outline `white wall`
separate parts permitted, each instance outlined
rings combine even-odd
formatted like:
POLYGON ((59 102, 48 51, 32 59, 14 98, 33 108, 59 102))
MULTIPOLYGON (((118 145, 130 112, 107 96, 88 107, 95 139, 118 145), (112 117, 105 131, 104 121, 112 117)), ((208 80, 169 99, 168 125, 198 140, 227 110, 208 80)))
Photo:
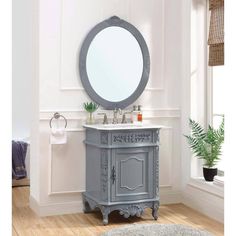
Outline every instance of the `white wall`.
POLYGON ((12 139, 22 139, 29 138, 30 134, 31 110, 31 97, 32 65, 32 40, 33 28, 31 18, 31 7, 30 0, 13 0, 12 5, 12 49, 13 53, 12 58, 13 58, 12 63, 12 139))
POLYGON ((40 102, 39 123, 40 133, 38 146, 39 156, 35 149, 34 154, 38 164, 39 180, 34 176, 39 188, 31 190, 31 207, 41 215, 59 214, 82 211, 81 192, 85 190, 85 150, 83 142, 85 135, 81 125, 85 120, 85 113, 82 107, 83 102, 89 100, 77 74, 78 66, 77 56, 82 42, 89 30, 98 23, 114 15, 118 16, 135 25, 143 35, 149 47, 151 58, 151 69, 150 78, 146 89, 135 104, 142 104, 144 112, 144 119, 171 127, 161 130, 160 167, 161 202, 166 203, 180 202, 181 178, 181 171, 180 142, 182 134, 180 124, 180 120, 182 65, 182 51, 184 46, 182 42, 182 1, 158 0, 102 0, 98 1, 90 0, 50 0, 52 1, 42 0, 39 3, 39 55, 38 70, 40 91, 39 98, 40 102), (49 121, 55 111, 61 112, 68 120, 68 143, 61 147, 50 147, 49 142, 50 129, 49 121))

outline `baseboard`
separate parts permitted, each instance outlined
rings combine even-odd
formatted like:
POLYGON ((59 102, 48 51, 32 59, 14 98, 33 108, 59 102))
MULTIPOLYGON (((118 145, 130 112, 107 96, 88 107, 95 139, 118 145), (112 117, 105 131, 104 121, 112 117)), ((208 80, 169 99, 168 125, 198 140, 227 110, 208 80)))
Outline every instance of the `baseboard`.
POLYGON ((174 204, 181 203, 182 201, 182 195, 180 191, 175 191, 171 190, 165 191, 160 190, 160 203, 161 205, 168 204, 174 204))
POLYGON ((183 193, 182 199, 182 203, 213 219, 222 223, 224 223, 224 199, 208 192, 206 192, 192 186, 187 186, 183 193))
POLYGON ((38 202, 34 199, 35 198, 30 195, 29 198, 29 205, 32 210, 39 216, 40 216, 39 211, 40 208, 38 202))
POLYGON ((35 213, 41 217, 48 216, 57 215, 70 214, 83 212, 83 205, 82 200, 78 201, 66 202, 61 203, 39 204, 31 195, 29 199, 30 201, 30 207, 35 213))
MULTIPOLYGON (((220 222, 224 223, 224 199, 190 186, 187 186, 182 195, 180 191, 176 191, 163 189, 160 192, 160 201, 161 205, 167 204, 171 204, 182 203, 220 222)), ((61 203, 56 203, 40 204, 30 195, 30 206, 33 211, 38 215, 42 217, 45 216, 57 215, 68 214, 79 213, 83 212, 83 203, 81 199, 78 201, 65 202, 61 203)))
MULTIPOLYGON (((31 195, 29 199, 30 204, 30 208, 38 215, 42 217, 45 216, 57 215, 68 214, 79 213, 83 212, 83 204, 82 200, 69 202, 57 203, 55 203, 39 204, 31 195)), ((176 192, 169 190, 165 191, 167 190, 162 191, 161 189, 160 196, 160 203, 163 204, 169 204, 180 203, 181 201, 181 193, 176 191, 176 192)))

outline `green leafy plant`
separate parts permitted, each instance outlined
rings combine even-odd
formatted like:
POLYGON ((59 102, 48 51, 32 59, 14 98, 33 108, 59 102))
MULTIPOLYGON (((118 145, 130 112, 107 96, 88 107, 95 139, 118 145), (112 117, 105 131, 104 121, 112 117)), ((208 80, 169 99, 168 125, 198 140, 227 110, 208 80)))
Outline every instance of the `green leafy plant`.
POLYGON ((96 111, 98 109, 99 105, 95 103, 91 102, 90 103, 88 102, 86 103, 84 103, 84 108, 87 112, 92 113, 96 111))
POLYGON ((218 129, 214 129, 213 127, 209 125, 207 130, 205 131, 198 123, 191 119, 189 119, 189 125, 191 129, 191 135, 184 135, 187 139, 190 146, 193 152, 199 159, 203 159, 206 167, 211 168, 215 166, 216 164, 220 159, 222 143, 224 142, 224 118, 223 116, 222 122, 219 127, 218 129))

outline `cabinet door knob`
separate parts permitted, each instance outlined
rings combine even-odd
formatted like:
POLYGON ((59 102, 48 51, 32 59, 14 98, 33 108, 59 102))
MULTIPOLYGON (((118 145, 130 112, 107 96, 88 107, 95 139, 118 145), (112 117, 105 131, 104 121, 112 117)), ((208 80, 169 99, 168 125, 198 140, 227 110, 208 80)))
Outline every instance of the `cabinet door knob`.
POLYGON ((114 167, 113 165, 111 177, 112 181, 112 183, 113 185, 116 179, 115 165, 114 167))

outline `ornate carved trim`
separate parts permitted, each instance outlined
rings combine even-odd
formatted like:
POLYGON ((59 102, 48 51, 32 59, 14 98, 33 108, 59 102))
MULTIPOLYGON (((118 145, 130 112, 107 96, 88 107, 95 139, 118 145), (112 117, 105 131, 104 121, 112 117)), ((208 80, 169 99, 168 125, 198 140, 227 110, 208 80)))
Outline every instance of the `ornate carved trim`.
POLYGON ((159 196, 159 146, 157 146, 155 152, 156 150, 156 156, 155 154, 156 158, 156 191, 159 196))
POLYGON ((157 129, 155 133, 154 131, 154 142, 158 144, 159 145, 160 138, 159 135, 160 131, 158 128, 158 131, 157 129))
POLYGON ((157 213, 159 206, 159 201, 153 201, 141 203, 129 204, 120 204, 109 206, 100 204, 90 198, 83 195, 84 203, 85 205, 86 203, 86 208, 90 210, 95 210, 93 209, 98 208, 101 210, 103 217, 103 221, 104 225, 108 224, 108 216, 110 213, 111 212, 117 210, 119 211, 120 215, 123 215, 126 219, 127 217, 137 215, 135 216, 140 217, 143 213, 145 209, 146 208, 150 208, 153 210, 152 213, 154 219, 157 219, 157 213))
POLYGON ((148 143, 152 142, 152 137, 151 132, 140 132, 136 133, 121 133, 113 134, 112 141, 114 143, 119 143, 119 144, 123 143, 127 144, 130 143, 148 143))
POLYGON ((101 144, 108 144, 108 133, 106 132, 101 132, 101 144))
POLYGON ((139 217, 143 214, 144 210, 144 209, 145 208, 140 205, 131 205, 124 209, 120 209, 119 213, 125 217, 123 218, 128 218, 129 216, 133 216, 135 215, 139 217))
POLYGON ((108 154, 108 150, 104 149, 102 149, 101 152, 101 187, 103 198, 103 200, 106 200, 107 199, 108 183, 108 154))

